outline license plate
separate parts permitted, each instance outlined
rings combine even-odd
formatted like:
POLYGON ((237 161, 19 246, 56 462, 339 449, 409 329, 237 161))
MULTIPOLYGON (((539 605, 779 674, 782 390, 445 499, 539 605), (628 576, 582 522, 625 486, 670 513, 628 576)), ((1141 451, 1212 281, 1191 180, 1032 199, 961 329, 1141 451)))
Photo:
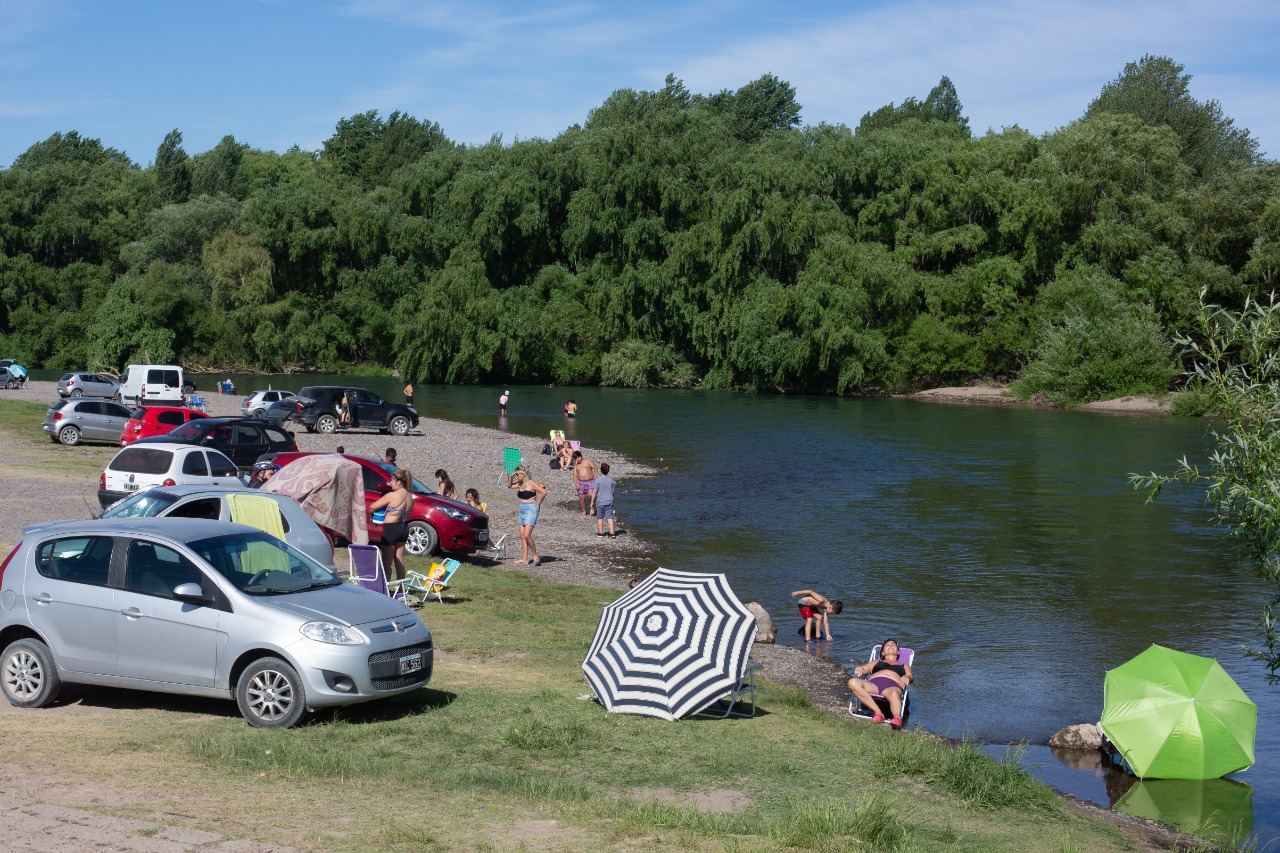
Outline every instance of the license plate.
POLYGON ((487 530, 482 530, 477 532, 477 541, 480 543, 485 543, 489 540, 489 535, 487 530))
POLYGON ((415 672, 422 668, 422 653, 415 653, 415 654, 404 656, 399 659, 399 674, 403 675, 415 672))
POLYGON ((138 484, 134 483, 125 483, 124 486, 125 491, 135 491, 139 488, 138 484))

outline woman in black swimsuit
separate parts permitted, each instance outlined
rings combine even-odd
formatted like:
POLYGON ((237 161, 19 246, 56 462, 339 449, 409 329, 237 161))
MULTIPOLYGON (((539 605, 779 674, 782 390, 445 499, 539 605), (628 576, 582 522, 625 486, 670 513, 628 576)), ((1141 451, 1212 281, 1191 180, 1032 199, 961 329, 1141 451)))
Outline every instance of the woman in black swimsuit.
POLYGON ((899 645, 895 639, 887 639, 882 643, 878 659, 859 666, 854 669, 855 676, 863 676, 849 679, 848 684, 849 689, 863 705, 873 710, 872 722, 883 722, 885 718, 880 711, 873 697, 878 696, 886 700, 893 715, 889 725, 894 728, 902 728, 902 692, 914 679, 910 665, 899 661, 899 645))
POLYGON ((414 500, 410 487, 412 482, 411 473, 406 469, 398 469, 392 476, 392 490, 370 505, 370 511, 385 510, 379 547, 382 552, 384 568, 388 573, 388 580, 403 579, 406 575, 404 556, 409 518, 414 500))
POLYGON ((533 537, 533 529, 536 523, 541 503, 548 496, 545 487, 531 480, 523 469, 517 469, 511 476, 508 487, 517 490, 516 495, 519 501, 518 514, 518 527, 521 539, 522 555, 521 562, 539 566, 541 562, 537 552, 533 537))

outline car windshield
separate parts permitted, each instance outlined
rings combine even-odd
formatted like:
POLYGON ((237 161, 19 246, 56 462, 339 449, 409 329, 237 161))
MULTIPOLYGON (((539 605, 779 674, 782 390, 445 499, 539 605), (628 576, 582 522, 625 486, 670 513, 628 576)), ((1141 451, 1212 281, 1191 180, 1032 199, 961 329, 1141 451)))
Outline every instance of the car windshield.
MULTIPOLYGON (((435 494, 434 489, 430 489, 424 484, 416 478, 411 478, 412 488, 412 492, 420 494, 435 494)), ((382 471, 390 478, 399 469, 395 466, 384 462, 376 462, 378 469, 382 471)))
POLYGON ((155 490, 149 490, 129 497, 115 504, 102 514, 102 518, 119 518, 152 517, 157 516, 179 499, 171 493, 155 490))
POLYGON ((208 427, 194 420, 192 420, 175 429, 168 434, 173 437, 183 439, 201 438, 208 427))
POLYGON ((335 575, 322 565, 270 535, 262 532, 228 534, 188 543, 190 548, 239 589, 250 595, 278 595, 337 585, 342 583, 335 575))

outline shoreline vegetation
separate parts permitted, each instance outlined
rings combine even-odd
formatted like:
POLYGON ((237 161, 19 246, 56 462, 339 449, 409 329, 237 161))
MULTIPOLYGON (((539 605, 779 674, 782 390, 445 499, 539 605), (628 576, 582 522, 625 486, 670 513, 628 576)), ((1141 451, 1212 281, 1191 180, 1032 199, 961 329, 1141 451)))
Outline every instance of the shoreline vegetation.
MULTIPOLYGON (((931 402, 1008 406, 1044 407, 1061 408, 1041 398, 1022 399, 1014 395, 1008 385, 979 383, 967 386, 938 387, 895 396, 900 398, 931 402)), ((1132 395, 1067 407, 1075 410, 1156 415, 1170 413, 1171 396, 1132 395)))
MULTIPOLYGON (((570 489, 549 477, 552 494, 537 527, 543 567, 517 566, 518 549, 499 562, 476 558, 460 571, 453 601, 420 611, 437 636, 437 669, 427 690, 415 699, 366 704, 343 715, 321 715, 299 730, 267 733, 245 729, 230 705, 77 687, 52 710, 0 712, 24 730, 23 742, 0 741, 0 762, 43 775, 93 776, 100 802, 124 802, 145 787, 148 813, 167 810, 195 816, 200 827, 218 826, 238 806, 219 791, 261 785, 296 810, 276 819, 297 826, 303 849, 443 849, 452 847, 590 845, 651 850, 711 839, 739 849, 839 849, 866 844, 876 849, 1108 850, 1173 848, 1190 840, 1169 828, 1050 792, 1011 761, 992 762, 974 744, 949 742, 920 731, 896 733, 844 717, 843 668, 789 647, 757 644, 752 658, 765 664, 759 716, 748 721, 670 723, 604 714, 594 703, 575 701, 585 690, 579 665, 602 605, 634 575, 657 566, 640 530, 604 544, 584 532, 570 489), (354 790, 406 786, 458 818, 444 828, 366 827, 375 845, 304 826, 308 797, 321 796, 337 778, 354 790), (120 774, 140 754, 147 754, 141 773, 120 774)), ((53 383, 36 383, 0 398, 0 491, 4 492, 0 544, 11 545, 23 524, 46 518, 49 506, 72 507, 95 490, 92 473, 115 453, 111 446, 60 447, 31 431, 32 414, 53 395, 53 383)), ((541 439, 427 418, 431 463, 422 457, 421 436, 399 438, 401 458, 424 470, 442 462, 458 483, 491 481, 504 444, 540 445, 541 439)), ((300 435, 303 450, 342 443, 350 453, 379 452, 386 435, 300 435)), ((590 452, 612 463, 621 483, 654 471, 622 456, 590 452)), ((510 496, 487 489, 495 531, 504 533, 510 496)), ((247 834, 279 839, 279 825, 237 813, 247 834)), ((211 395, 214 414, 229 414, 240 398, 211 395)), ((338 808, 343 826, 362 826, 361 810, 338 808)), ((135 817, 139 807, 92 806, 88 795, 78 804, 135 817)))

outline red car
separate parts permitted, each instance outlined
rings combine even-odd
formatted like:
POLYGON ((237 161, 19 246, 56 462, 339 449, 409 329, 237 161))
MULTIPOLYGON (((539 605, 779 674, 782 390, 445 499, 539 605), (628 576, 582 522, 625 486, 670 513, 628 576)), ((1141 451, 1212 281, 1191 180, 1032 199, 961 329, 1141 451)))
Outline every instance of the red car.
MULTIPOLYGON (((468 555, 486 546, 489 540, 489 522, 487 516, 467 504, 441 497, 415 478, 411 481, 414 501, 408 526, 407 552, 414 555, 425 555, 437 551, 458 555, 468 555)), ((391 489, 391 477, 398 468, 380 460, 344 453, 345 458, 362 465, 366 509, 391 489)), ((276 454, 275 463, 282 467, 313 452, 285 452, 276 454)), ((381 526, 373 522, 370 513, 368 524, 370 542, 377 543, 381 537, 381 526)))
POLYGON ((194 409, 172 406, 148 406, 135 408, 121 433, 119 442, 124 447, 137 439, 163 435, 190 421, 209 417, 209 415, 194 409))

